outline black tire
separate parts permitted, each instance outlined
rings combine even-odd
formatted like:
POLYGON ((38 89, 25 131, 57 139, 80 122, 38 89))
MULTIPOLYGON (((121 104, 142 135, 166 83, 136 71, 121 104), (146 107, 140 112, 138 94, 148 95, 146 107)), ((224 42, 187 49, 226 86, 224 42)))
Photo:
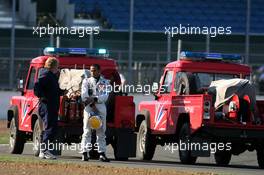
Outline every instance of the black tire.
POLYGON ((264 151, 263 147, 256 149, 257 156, 257 160, 258 162, 259 168, 264 169, 264 151))
POLYGON ((220 166, 225 166, 229 164, 231 160, 232 154, 230 151, 217 151, 214 155, 216 164, 220 166))
POLYGON ((15 118, 13 117, 10 124, 10 135, 9 148, 9 152, 12 154, 22 154, 24 148, 25 140, 26 142, 25 136, 23 132, 19 131, 15 123, 15 118))
MULTIPOLYGON (((179 149, 179 155, 180 161, 184 164, 194 164, 196 162, 197 158, 198 157, 195 157, 191 156, 191 150, 183 150, 179 149)), ((189 143, 191 137, 190 134, 190 128, 189 123, 184 123, 181 128, 180 131, 179 135, 179 139, 180 139, 182 143, 187 143, 185 144, 189 143)))
POLYGON ((138 157, 142 160, 152 160, 153 157, 155 152, 156 147, 156 143, 155 139, 150 133, 145 120, 143 120, 139 128, 139 130, 137 136, 137 151, 138 157))
POLYGON ((195 78, 192 74, 186 73, 182 73, 179 75, 179 79, 177 81, 176 85, 176 89, 177 95, 184 95, 195 94, 197 92, 197 88, 195 78))
POLYGON ((40 151, 41 135, 41 131, 42 133, 39 121, 39 119, 37 119, 34 125, 33 134, 33 153, 35 156, 39 156, 40 151))

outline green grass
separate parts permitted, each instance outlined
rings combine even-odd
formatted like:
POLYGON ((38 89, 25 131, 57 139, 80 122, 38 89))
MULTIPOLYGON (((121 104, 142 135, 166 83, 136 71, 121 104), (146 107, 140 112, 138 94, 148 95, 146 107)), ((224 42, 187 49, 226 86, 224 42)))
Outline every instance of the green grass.
POLYGON ((7 121, 5 120, 0 120, 0 144, 8 144, 9 142, 9 129, 7 127, 7 121))
MULTIPOLYGON (((7 154, 1 155, 0 153, 0 162, 15 162, 32 163, 37 163, 54 164, 67 164, 71 163, 70 161, 66 161, 62 160, 58 161, 43 159, 39 159, 38 157, 26 157, 22 155, 17 155, 7 154)), ((74 163, 73 161, 72 163, 74 163)))
MULTIPOLYGON (((113 169, 117 167, 115 166, 111 165, 100 165, 100 163, 98 163, 94 162, 87 165, 80 161, 80 162, 71 161, 63 160, 60 159, 60 161, 54 160, 38 159, 40 158, 34 157, 26 157, 22 155, 13 155, 9 154, 11 155, 1 155, 0 158, 0 163, 20 163, 38 165, 36 164, 53 165, 66 165, 70 166, 72 165, 76 166, 76 165, 80 168, 84 167, 86 168, 90 166, 104 167, 113 169)), ((206 172, 204 173, 198 173, 198 174, 223 175, 234 175, 231 173, 210 173, 206 172)), ((127 167, 123 167, 124 168, 126 168, 127 167)), ((118 167, 120 166, 116 166, 118 167)), ((122 169, 122 165, 121 167, 122 169)), ((133 169, 132 167, 131 169, 133 169)))
POLYGON ((9 155, 1 155, 0 158, 0 162, 30 162, 35 161, 31 158, 23 157, 19 156, 9 155))
POLYGON ((8 144, 9 142, 9 133, 1 133, 0 136, 0 144, 8 144))

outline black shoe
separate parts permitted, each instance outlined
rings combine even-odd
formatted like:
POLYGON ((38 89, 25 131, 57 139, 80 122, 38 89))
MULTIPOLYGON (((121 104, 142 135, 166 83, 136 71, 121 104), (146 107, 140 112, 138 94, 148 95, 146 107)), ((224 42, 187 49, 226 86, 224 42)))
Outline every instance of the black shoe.
POLYGON ((88 153, 87 152, 83 152, 82 155, 82 161, 89 161, 88 153))
POLYGON ((105 153, 99 153, 100 157, 99 155, 99 160, 103 162, 110 162, 110 160, 106 157, 105 153))

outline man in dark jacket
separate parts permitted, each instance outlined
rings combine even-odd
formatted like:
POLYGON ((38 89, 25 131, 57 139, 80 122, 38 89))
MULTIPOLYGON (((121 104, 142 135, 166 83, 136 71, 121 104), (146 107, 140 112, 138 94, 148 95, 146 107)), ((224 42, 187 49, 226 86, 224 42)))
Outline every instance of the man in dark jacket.
POLYGON ((51 153, 49 147, 51 143, 52 145, 55 138, 57 130, 58 113, 60 102, 60 96, 63 95, 64 91, 60 89, 58 82, 58 75, 59 71, 58 68, 59 64, 57 59, 53 57, 51 57, 46 60, 45 65, 45 69, 40 73, 38 81, 35 84, 34 91, 36 96, 37 95, 40 99, 39 110, 39 114, 43 121, 44 125, 44 130, 41 137, 40 152, 39 156, 40 158, 51 159, 56 159, 56 156, 51 153))

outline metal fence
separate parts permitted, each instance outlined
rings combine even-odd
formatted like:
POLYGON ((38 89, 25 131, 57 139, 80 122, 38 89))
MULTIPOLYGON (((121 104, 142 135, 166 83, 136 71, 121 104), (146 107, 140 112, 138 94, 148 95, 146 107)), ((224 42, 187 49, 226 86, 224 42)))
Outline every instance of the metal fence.
MULTIPOLYGON (((155 80, 155 82, 159 81, 163 68, 168 62, 166 61, 161 61, 160 58, 166 55, 166 53, 160 52, 152 53, 154 52, 135 52, 135 60, 132 65, 132 71, 129 71, 128 68, 127 57, 128 53, 124 51, 118 51, 114 50, 109 52, 111 53, 110 57, 117 61, 119 72, 122 73, 126 78, 131 77, 131 84, 152 84, 155 80)), ((13 78, 14 81, 13 84, 15 88, 18 80, 22 78, 22 79, 26 77, 30 62, 31 59, 42 54, 42 49, 15 49, 15 55, 20 55, 19 57, 15 56, 13 78)), ((10 66, 10 60, 8 56, 11 51, 7 48, 0 48, 0 77, 1 75, 0 82, 0 88, 9 88, 9 72, 11 71, 10 66)), ((175 55, 177 53, 172 53, 175 55)))
MULTIPOLYGON (((128 51, 118 50, 110 50, 110 57, 116 60, 118 64, 118 68, 120 73, 124 75, 127 80, 130 77, 131 82, 129 84, 138 85, 136 84, 146 85, 146 84, 150 85, 154 82, 159 82, 164 67, 168 62, 177 60, 177 53, 172 51, 171 55, 172 55, 170 59, 167 59, 167 52, 136 51, 133 52, 133 58, 132 69, 133 70, 129 71, 128 66, 128 51)), ((31 59, 42 54, 42 48, 16 48, 15 51, 14 69, 13 74, 13 88, 15 88, 19 79, 26 77, 30 62, 31 59)), ((9 62, 10 48, 0 48, 0 88, 9 88, 9 71, 11 71, 9 62)), ((256 85, 258 85, 258 75, 256 71, 261 64, 253 64, 252 67, 255 79, 256 85)), ((264 57, 264 54, 251 54, 251 56, 262 58, 264 57)))

